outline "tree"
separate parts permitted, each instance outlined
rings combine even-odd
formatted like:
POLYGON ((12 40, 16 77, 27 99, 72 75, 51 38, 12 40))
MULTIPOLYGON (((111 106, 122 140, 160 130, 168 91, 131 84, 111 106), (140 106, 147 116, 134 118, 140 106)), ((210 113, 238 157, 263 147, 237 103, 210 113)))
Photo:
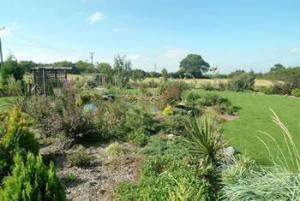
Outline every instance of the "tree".
POLYGON ((93 65, 87 62, 81 60, 75 63, 75 68, 77 68, 77 70, 81 73, 91 73, 95 72, 95 69, 93 65))
POLYGON ((162 76, 164 81, 166 82, 168 79, 168 75, 169 77, 168 72, 164 67, 161 72, 161 76, 162 76))
POLYGON ((17 60, 12 56, 9 56, 7 60, 6 60, 1 68, 0 74, 1 72, 1 83, 4 85, 8 84, 7 83, 7 79, 10 77, 8 76, 12 76, 16 79, 14 80, 22 80, 25 73, 25 68, 24 68, 18 64, 17 60))
POLYGON ((121 88, 123 88, 127 87, 130 79, 131 66, 131 62, 127 60, 125 55, 121 55, 119 54, 115 56, 114 61, 114 81, 115 85, 121 88))
POLYGON ((135 81, 139 80, 143 80, 146 76, 146 72, 140 69, 134 69, 136 70, 132 70, 131 73, 131 79, 135 81))
POLYGON ((272 67, 271 67, 270 71, 275 71, 285 69, 285 67, 281 64, 276 64, 272 67))
POLYGON ((39 66, 38 65, 38 64, 32 61, 21 61, 17 64, 22 68, 26 70, 25 71, 29 72, 30 68, 35 67, 39 66))
POLYGON ((209 65, 200 55, 194 54, 188 54, 180 63, 180 72, 187 75, 190 74, 194 77, 200 77, 209 70, 209 65))
POLYGON ((98 63, 96 66, 96 68, 97 72, 107 76, 111 76, 113 72, 113 70, 110 64, 108 63, 98 63))

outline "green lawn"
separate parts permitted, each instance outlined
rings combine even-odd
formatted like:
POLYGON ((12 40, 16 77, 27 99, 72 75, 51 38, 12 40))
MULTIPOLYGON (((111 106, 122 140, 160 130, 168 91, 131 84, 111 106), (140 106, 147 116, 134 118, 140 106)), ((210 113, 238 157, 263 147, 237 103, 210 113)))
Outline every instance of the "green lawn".
POLYGON ((276 153, 276 146, 267 138, 262 135, 259 131, 263 131, 270 134, 280 142, 283 142, 281 131, 272 121, 272 114, 269 108, 272 108, 289 129, 293 136, 296 145, 300 148, 300 98, 257 94, 253 93, 239 93, 226 91, 224 92, 206 92, 197 90, 200 93, 216 93, 231 100, 234 105, 241 107, 239 113, 240 117, 236 120, 224 123, 224 131, 227 141, 238 149, 238 150, 251 156, 262 164, 269 164, 269 159, 268 154, 264 145, 258 140, 256 136, 262 136, 271 149, 272 153, 276 153))

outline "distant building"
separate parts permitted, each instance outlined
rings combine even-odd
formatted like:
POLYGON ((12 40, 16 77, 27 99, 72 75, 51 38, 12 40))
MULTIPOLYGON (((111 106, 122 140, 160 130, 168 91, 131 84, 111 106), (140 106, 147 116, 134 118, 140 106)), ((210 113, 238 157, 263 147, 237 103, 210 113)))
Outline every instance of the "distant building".
POLYGON ((69 67, 60 67, 50 66, 48 67, 35 67, 30 69, 32 74, 32 85, 31 90, 34 94, 39 95, 44 95, 46 96, 53 93, 54 88, 62 88, 64 84, 64 83, 67 79, 67 72, 73 68, 69 67))

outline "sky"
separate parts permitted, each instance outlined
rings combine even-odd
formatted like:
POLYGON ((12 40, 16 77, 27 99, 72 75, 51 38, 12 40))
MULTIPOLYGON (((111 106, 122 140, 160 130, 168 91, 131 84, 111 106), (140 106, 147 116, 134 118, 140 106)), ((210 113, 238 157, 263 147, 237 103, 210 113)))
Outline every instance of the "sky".
POLYGON ((299 24, 300 14, 300 0, 0 0, 0 27, 5 26, 5 30, 0 31, 5 58, 11 53, 19 60, 32 60, 36 62, 52 62, 64 60, 76 61, 80 60, 89 60, 90 52, 94 52, 94 60, 98 62, 107 62, 112 64, 114 56, 119 53, 124 54, 131 60, 133 68, 138 68, 148 71, 153 71, 156 64, 156 71, 166 68, 170 73, 178 70, 179 62, 189 53, 199 54, 212 66, 217 66, 220 73, 228 73, 236 69, 253 70, 257 72, 265 72, 276 63, 280 63, 286 66, 293 66, 300 65, 300 28, 299 24))

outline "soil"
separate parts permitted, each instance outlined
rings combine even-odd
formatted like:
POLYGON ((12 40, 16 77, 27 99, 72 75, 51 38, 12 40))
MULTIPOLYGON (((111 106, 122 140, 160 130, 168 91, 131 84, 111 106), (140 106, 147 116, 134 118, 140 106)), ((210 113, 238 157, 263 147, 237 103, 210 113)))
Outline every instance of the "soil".
POLYGON ((140 173, 142 163, 144 159, 144 156, 136 154, 132 145, 126 143, 122 144, 130 150, 131 148, 130 154, 119 156, 107 156, 105 149, 107 145, 103 145, 86 147, 86 152, 94 158, 90 165, 87 168, 71 166, 66 162, 66 154, 72 151, 72 149, 65 151, 63 143, 57 142, 42 148, 41 151, 47 161, 53 160, 56 166, 57 174, 66 187, 67 200, 72 201, 109 201, 114 199, 114 191, 119 184, 126 181, 134 182, 138 180, 140 173))

